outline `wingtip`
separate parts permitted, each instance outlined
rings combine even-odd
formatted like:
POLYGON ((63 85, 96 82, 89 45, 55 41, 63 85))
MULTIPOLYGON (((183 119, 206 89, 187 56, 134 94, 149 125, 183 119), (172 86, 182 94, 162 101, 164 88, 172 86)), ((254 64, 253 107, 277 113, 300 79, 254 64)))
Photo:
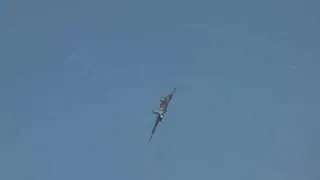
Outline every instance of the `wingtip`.
POLYGON ((152 139, 152 135, 149 139, 148 144, 150 144, 152 139))

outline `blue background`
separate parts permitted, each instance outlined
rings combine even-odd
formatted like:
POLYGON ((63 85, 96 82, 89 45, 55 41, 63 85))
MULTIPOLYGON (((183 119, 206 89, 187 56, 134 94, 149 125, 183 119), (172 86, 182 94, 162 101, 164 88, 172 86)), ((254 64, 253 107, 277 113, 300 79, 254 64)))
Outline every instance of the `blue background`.
POLYGON ((272 0, 264 1, 242 0, 194 1, 188 0, 138 1, 120 0, 62 0, 48 1, 42 0, 16 1, 2 0, 0 6, 0 179, 7 180, 158 180, 186 180, 205 179, 234 180, 320 180, 319 105, 320 25, 319 0, 272 0), (151 111, 159 106, 159 97, 170 92, 175 86, 178 90, 170 106, 165 120, 158 128, 151 144, 147 143, 155 118, 151 111))

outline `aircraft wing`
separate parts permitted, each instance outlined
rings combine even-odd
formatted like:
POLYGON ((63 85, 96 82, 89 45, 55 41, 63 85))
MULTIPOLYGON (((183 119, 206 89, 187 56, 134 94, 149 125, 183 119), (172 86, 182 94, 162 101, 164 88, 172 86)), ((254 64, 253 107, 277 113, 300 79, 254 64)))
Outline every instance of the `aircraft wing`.
POLYGON ((172 92, 167 96, 168 100, 168 104, 169 104, 174 95, 176 91, 176 88, 174 88, 172 92))
POLYGON ((157 127, 161 120, 160 116, 158 115, 152 130, 151 135, 149 139, 149 143, 151 141, 153 136, 156 131, 156 127, 157 127))

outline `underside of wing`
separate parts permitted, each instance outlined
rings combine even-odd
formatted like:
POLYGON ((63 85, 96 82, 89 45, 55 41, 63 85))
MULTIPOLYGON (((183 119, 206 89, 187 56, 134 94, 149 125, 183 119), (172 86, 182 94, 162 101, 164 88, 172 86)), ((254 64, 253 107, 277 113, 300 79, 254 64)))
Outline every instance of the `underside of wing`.
POLYGON ((151 141, 153 136, 156 131, 156 127, 157 127, 161 120, 161 117, 158 115, 152 130, 151 135, 149 141, 150 142, 151 141))
POLYGON ((169 98, 168 102, 169 104, 172 99, 176 91, 176 88, 174 88, 172 92, 168 95, 168 100, 169 98))

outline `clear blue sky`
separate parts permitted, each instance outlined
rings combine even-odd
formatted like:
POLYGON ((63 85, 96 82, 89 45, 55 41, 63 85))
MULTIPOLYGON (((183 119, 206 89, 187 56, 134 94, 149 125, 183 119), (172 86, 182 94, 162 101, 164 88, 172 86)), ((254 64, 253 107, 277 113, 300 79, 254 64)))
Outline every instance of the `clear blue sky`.
POLYGON ((0 179, 7 180, 180 180, 320 180, 320 145, 319 141, 320 95, 319 73, 320 63, 320 25, 319 0, 270 0, 266 1, 234 0, 203 1, 177 0, 148 1, 144 0, 96 0, 88 1, 62 0, 48 1, 42 0, 16 1, 2 0, 0 6, 0 179), (176 86, 177 91, 164 122, 159 126, 151 145, 147 143, 155 118, 151 111, 158 106, 160 96, 170 92, 176 86))

